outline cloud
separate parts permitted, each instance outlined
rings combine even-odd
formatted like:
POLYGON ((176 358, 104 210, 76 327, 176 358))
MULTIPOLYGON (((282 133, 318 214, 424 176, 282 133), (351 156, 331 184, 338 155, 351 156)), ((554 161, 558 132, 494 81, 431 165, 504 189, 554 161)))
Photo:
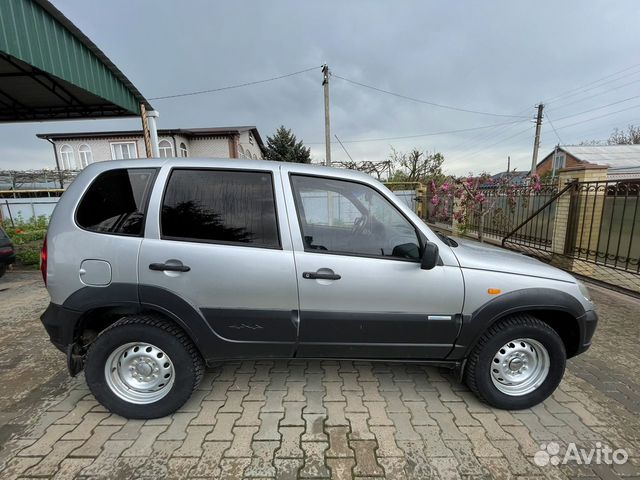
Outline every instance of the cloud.
MULTIPOLYGON (((107 4, 61 1, 53 2, 106 53, 147 97, 218 87, 275 76, 328 62, 335 74, 415 97, 476 110, 534 116, 534 104, 636 63, 638 47, 636 1, 611 2, 602 1, 474 2, 405 2, 331 1, 210 2, 203 0, 179 3, 157 0, 137 1, 115 0, 107 4)), ((324 159, 324 123, 320 68, 313 72, 247 88, 154 102, 161 114, 159 127, 178 128, 255 124, 265 138, 283 123, 310 144, 315 160, 324 159)), ((331 83, 332 130, 343 140, 382 138, 462 129, 498 123, 506 119, 451 111, 378 93, 334 78, 331 83)), ((533 131, 517 134, 532 125, 525 119, 522 124, 461 133, 400 140, 344 144, 355 159, 384 160, 392 146, 403 151, 414 147, 445 153, 445 168, 452 173, 503 170, 510 155, 514 166, 523 171, 530 166, 533 131)), ((0 169, 52 165, 51 146, 34 137, 37 132, 139 128, 137 120, 0 125, 0 169)), ((589 138, 606 138, 612 129, 638 119, 635 110, 571 127, 569 119, 556 125, 565 144, 589 138)), ((549 116, 557 118, 630 96, 633 85, 567 107, 558 102, 548 104, 549 116)), ((558 139, 545 122, 542 134, 542 155, 553 148, 558 139)), ((347 159, 340 145, 333 145, 333 159, 347 159)), ((605 92, 618 84, 613 83, 591 93, 605 92)), ((573 120, 589 119, 589 114, 573 120)))

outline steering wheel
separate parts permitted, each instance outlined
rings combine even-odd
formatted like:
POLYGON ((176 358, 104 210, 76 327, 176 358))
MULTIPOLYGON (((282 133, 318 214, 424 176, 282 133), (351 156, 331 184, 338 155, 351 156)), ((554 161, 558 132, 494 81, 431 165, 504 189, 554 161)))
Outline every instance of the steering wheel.
POLYGON ((366 217, 364 216, 360 216, 362 217, 357 217, 354 221, 353 227, 351 233, 353 235, 360 234, 364 230, 366 223, 366 217))

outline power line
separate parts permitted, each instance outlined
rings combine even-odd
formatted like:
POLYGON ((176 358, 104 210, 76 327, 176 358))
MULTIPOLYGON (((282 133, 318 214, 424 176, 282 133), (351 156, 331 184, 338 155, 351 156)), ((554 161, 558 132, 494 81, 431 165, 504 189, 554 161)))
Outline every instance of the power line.
POLYGON ((227 90, 240 88, 273 81, 297 75, 321 68, 320 66, 313 67, 286 74, 259 80, 221 87, 210 89, 163 96, 149 98, 148 100, 161 100, 174 98, 204 94, 227 90))
POLYGON ((592 108, 578 113, 565 116, 558 119, 558 122, 568 118, 572 118, 578 116, 588 113, 615 105, 622 103, 639 98, 640 98, 640 94, 635 96, 631 97, 621 100, 604 105, 597 107, 592 108))
MULTIPOLYGON (((521 120, 517 121, 514 121, 482 126, 461 129, 442 131, 425 133, 421 134, 402 136, 378 138, 343 140, 339 143, 358 143, 382 141, 399 140, 417 138, 421 137, 434 136, 472 131, 476 131, 482 129, 492 128, 497 126, 515 124, 524 122, 521 120)), ((304 142, 308 145, 315 145, 324 144, 324 142, 304 142)), ((336 141, 331 143, 337 143, 336 141)))
POLYGON ((464 157, 469 158, 473 157, 486 150, 506 141, 526 133, 530 132, 534 127, 532 124, 525 129, 491 144, 483 147, 469 154, 465 155, 459 155, 464 157))
POLYGON ((547 111, 546 117, 556 136, 560 144, 564 143, 563 142, 558 133, 558 132, 552 122, 548 113, 547 111))
POLYGON ((356 81, 334 74, 333 76, 349 83, 356 85, 382 93, 386 94, 407 100, 451 110, 475 114, 501 117, 522 118, 521 116, 508 114, 503 114, 481 111, 452 106, 433 102, 416 98, 382 89, 356 81))
POLYGON ((589 118, 581 121, 566 125, 563 125, 558 128, 562 129, 567 128, 577 125, 585 123, 602 118, 609 116, 626 111, 636 108, 640 108, 640 105, 636 105, 619 110, 611 112, 594 117, 589 118))
MULTIPOLYGON (((600 78, 586 84, 567 91, 549 99, 542 101, 547 104, 554 102, 559 99, 568 96, 572 96, 579 93, 586 88, 601 82, 605 80, 638 67, 640 67, 640 64, 636 64, 631 66, 613 73, 600 78)), ((596 87, 590 89, 597 88, 601 86, 638 73, 639 72, 632 72, 619 78, 602 83, 596 87)))
POLYGON ((570 101, 572 102, 563 103, 554 107, 554 110, 562 109, 568 106, 578 103, 600 96, 605 95, 612 92, 633 84, 640 82, 640 78, 632 81, 609 89, 589 96, 584 98, 580 98, 576 100, 570 101))

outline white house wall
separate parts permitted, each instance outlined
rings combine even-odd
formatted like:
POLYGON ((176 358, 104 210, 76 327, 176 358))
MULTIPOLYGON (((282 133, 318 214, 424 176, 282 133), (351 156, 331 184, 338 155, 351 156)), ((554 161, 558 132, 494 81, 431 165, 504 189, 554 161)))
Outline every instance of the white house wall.
MULTIPOLYGON (((65 169, 62 159, 61 148, 66 144, 73 149, 74 163, 71 167, 72 171, 81 169, 79 149, 81 145, 88 145, 91 150, 92 162, 112 160, 111 143, 135 142, 138 158, 146 158, 146 153, 143 136, 136 137, 119 137, 76 139, 59 139, 54 141, 60 163, 60 168, 65 169)), ((230 158, 229 143, 229 137, 194 137, 190 138, 180 135, 171 136, 161 135, 159 141, 166 140, 171 144, 174 156, 179 156, 179 147, 181 142, 185 143, 189 157, 230 158), (176 143, 178 148, 176 152, 176 143)), ((248 145, 252 154, 256 153, 256 158, 262 158, 260 151, 254 139, 254 146, 248 145)), ((249 142, 248 134, 244 133, 240 140, 249 142)))

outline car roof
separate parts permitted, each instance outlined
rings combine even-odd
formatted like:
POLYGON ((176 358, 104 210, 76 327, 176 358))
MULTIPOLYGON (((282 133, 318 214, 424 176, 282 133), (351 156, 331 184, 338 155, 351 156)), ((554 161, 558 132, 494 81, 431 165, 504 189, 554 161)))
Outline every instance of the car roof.
POLYGON ((166 166, 188 168, 226 168, 254 170, 273 169, 281 168, 291 172, 314 175, 337 177, 370 182, 375 179, 369 175, 361 172, 340 168, 328 167, 317 164, 308 164, 262 160, 237 159, 225 158, 227 159, 191 157, 183 158, 163 158, 115 160, 95 162, 84 169, 105 171, 117 168, 157 168, 166 166))

